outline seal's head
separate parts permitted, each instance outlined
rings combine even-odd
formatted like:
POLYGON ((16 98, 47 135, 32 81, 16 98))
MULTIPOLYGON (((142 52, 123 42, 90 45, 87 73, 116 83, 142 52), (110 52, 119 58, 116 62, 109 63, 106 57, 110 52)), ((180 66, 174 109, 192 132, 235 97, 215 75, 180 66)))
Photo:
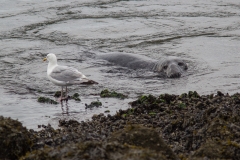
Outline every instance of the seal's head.
POLYGON ((188 65, 187 67, 186 61, 185 63, 182 59, 176 58, 170 58, 163 60, 157 64, 156 69, 157 72, 161 72, 165 73, 168 78, 177 78, 181 77, 182 73, 188 69, 188 65))

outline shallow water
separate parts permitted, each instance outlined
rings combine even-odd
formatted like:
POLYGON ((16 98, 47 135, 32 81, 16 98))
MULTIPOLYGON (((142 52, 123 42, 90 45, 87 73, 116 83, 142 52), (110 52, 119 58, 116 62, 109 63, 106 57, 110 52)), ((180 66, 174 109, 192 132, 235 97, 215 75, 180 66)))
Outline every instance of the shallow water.
POLYGON ((58 0, 37 0, 33 1, 27 0, 14 2, 6 1, 0 2, 0 43, 0 90, 1 96, 0 107, 1 115, 19 119, 26 127, 36 129, 39 124, 45 124, 49 123, 56 127, 59 119, 75 119, 79 121, 89 119, 94 114, 110 110, 110 114, 114 114, 119 109, 124 109, 129 107, 128 103, 142 94, 150 94, 157 95, 165 93, 178 94, 194 90, 201 94, 210 94, 219 91, 231 94, 239 91, 240 44, 238 46, 240 39, 240 4, 237 0, 219 1, 210 0, 198 1, 185 1, 169 0, 160 2, 156 0, 144 1, 121 1, 117 0, 93 1, 81 1, 71 0, 66 2, 58 0), (137 72, 93 58, 96 55, 110 52, 123 52, 143 55, 155 59, 160 59, 167 56, 177 56, 187 60, 190 69, 181 79, 165 79, 157 77, 152 77, 150 72, 137 72), (80 86, 71 86, 69 94, 80 93, 81 103, 71 100, 66 104, 60 105, 42 104, 37 102, 37 98, 41 96, 52 97, 55 91, 61 90, 47 79, 46 72, 47 64, 41 60, 50 52, 55 53, 59 60, 59 64, 71 66, 77 68, 91 79, 96 80, 100 84, 86 87, 80 86), (105 88, 129 95, 129 99, 123 100, 99 98, 99 93, 105 88), (104 104, 102 108, 85 109, 85 105, 97 100, 104 104))

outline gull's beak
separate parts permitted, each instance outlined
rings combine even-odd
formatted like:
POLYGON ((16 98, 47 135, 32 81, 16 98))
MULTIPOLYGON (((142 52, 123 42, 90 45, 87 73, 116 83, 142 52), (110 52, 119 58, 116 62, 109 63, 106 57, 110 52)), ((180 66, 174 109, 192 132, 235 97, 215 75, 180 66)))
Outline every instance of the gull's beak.
POLYGON ((46 56, 43 60, 44 61, 48 60, 47 59, 46 56))

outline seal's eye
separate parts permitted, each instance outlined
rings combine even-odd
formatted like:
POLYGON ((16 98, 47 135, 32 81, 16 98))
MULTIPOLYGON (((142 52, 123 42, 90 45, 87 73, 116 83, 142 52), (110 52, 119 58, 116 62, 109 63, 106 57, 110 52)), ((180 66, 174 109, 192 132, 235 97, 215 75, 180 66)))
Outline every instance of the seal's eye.
POLYGON ((183 66, 184 64, 181 62, 178 63, 179 66, 183 66))
POLYGON ((166 65, 167 66, 163 66, 163 69, 166 70, 168 66, 166 65))

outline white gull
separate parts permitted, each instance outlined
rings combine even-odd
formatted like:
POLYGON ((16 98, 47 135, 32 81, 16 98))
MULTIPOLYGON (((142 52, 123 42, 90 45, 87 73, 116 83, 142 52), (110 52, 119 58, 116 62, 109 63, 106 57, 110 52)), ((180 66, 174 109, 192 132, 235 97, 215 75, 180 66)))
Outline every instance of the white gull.
POLYGON ((83 74, 76 69, 72 67, 58 65, 57 62, 57 58, 55 54, 51 53, 49 53, 46 58, 43 59, 44 61, 48 60, 49 61, 47 71, 47 75, 50 81, 56 85, 61 86, 62 86, 60 101, 65 100, 67 101, 68 100, 67 91, 67 86, 83 84, 98 84, 98 83, 94 81, 89 79, 83 74), (66 88, 66 94, 64 98, 63 96, 63 89, 64 85, 66 88))

